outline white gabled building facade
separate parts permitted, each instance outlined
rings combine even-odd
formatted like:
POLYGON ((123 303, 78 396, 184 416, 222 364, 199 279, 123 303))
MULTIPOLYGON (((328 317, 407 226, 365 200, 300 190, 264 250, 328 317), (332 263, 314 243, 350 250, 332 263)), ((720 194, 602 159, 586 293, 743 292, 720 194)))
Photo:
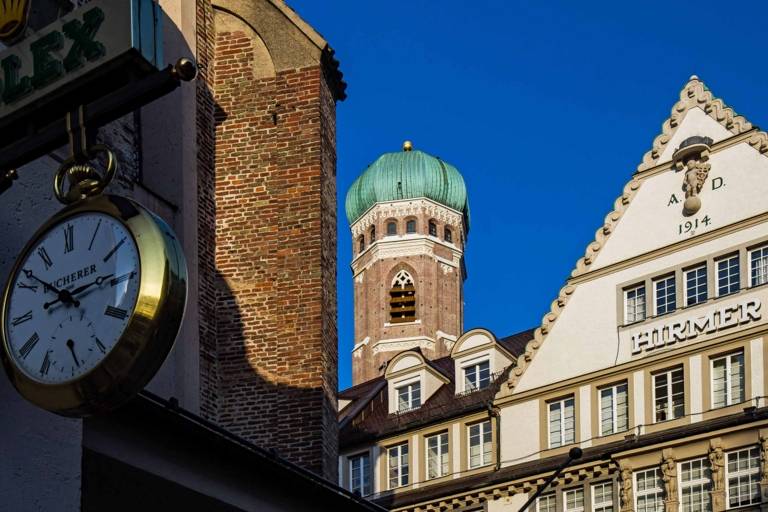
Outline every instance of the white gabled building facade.
MULTIPOLYGON (((514 366, 500 384, 486 416, 493 422, 493 463, 480 473, 456 472, 448 483, 419 480, 390 492, 379 488, 379 501, 393 510, 458 510, 517 511, 577 446, 583 450, 583 458, 574 462, 530 508, 538 512, 676 512, 768 509, 768 382, 765 377, 768 351, 768 136, 717 98, 695 75, 683 88, 671 114, 595 236, 524 349, 515 354, 514 366)), ((473 332, 466 332, 460 338, 469 342, 473 332)), ((376 441, 385 450, 386 438, 376 441)))

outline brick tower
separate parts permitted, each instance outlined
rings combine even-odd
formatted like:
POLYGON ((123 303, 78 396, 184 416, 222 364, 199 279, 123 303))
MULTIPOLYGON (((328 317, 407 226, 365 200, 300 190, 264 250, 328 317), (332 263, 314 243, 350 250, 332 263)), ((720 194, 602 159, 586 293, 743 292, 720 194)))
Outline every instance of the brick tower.
POLYGON ((351 185, 346 198, 346 212, 352 230, 355 325, 355 346, 353 350, 353 384, 360 383, 382 374, 385 363, 401 350, 418 347, 427 358, 433 359, 447 355, 463 328, 463 282, 466 277, 463 254, 469 226, 469 213, 466 188, 462 177, 456 168, 438 158, 412 148, 411 142, 405 142, 403 151, 383 154, 351 185))

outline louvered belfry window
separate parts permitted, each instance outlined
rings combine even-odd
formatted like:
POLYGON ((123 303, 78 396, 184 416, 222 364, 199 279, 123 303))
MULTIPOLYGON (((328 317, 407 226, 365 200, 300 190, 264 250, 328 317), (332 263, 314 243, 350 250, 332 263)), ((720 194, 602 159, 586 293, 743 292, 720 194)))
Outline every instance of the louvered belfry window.
POLYGON ((416 318, 416 306, 415 289, 412 277, 409 273, 404 270, 400 270, 395 276, 392 282, 392 287, 390 291, 390 323, 401 323, 414 321, 416 318))

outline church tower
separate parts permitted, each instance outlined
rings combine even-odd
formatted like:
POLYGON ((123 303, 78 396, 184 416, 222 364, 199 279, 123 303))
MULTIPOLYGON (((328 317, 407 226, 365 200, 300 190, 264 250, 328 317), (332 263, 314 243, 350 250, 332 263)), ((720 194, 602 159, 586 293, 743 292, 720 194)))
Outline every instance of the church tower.
POLYGON ((406 140, 401 151, 382 155, 355 180, 346 195, 346 213, 352 230, 355 328, 355 345, 353 351, 353 383, 357 384, 382 375, 386 363, 400 351, 418 347, 429 360, 446 356, 463 330, 463 282, 466 277, 463 254, 469 227, 469 212, 466 187, 463 178, 456 168, 439 158, 414 149, 406 140))

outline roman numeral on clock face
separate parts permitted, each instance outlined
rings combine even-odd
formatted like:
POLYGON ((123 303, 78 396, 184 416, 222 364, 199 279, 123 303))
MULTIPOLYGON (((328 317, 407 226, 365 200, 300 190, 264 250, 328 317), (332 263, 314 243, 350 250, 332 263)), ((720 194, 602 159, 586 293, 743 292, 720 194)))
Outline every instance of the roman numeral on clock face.
POLYGON ((50 360, 50 352, 46 352, 45 356, 40 369, 40 374, 43 375, 47 375, 48 372, 50 368, 51 363, 50 360))
POLYGON ((39 285, 31 285, 20 282, 17 282, 17 287, 21 289, 26 289, 30 290, 34 293, 36 293, 38 286, 39 285))
POLYGON ((46 270, 48 270, 53 264, 53 263, 45 248, 46 247, 39 247, 37 251, 38 254, 43 261, 46 270))
POLYGON ((67 253, 71 252, 74 248, 74 225, 68 224, 64 229, 64 237, 65 247, 64 252, 67 253))
POLYGON ((104 314, 121 320, 125 319, 128 313, 126 310, 119 308, 111 306, 107 306, 104 314))
POLYGON ((103 353, 107 352, 106 351, 106 348, 98 337, 94 337, 95 343, 99 350, 103 353))
POLYGON ((19 350, 20 355, 25 359, 34 348, 39 341, 39 335, 35 332, 24 344, 19 350))
POLYGON ((25 314, 18 317, 13 318, 11 322, 13 326, 17 326, 23 323, 32 319, 32 312, 31 310, 26 313, 25 314))

